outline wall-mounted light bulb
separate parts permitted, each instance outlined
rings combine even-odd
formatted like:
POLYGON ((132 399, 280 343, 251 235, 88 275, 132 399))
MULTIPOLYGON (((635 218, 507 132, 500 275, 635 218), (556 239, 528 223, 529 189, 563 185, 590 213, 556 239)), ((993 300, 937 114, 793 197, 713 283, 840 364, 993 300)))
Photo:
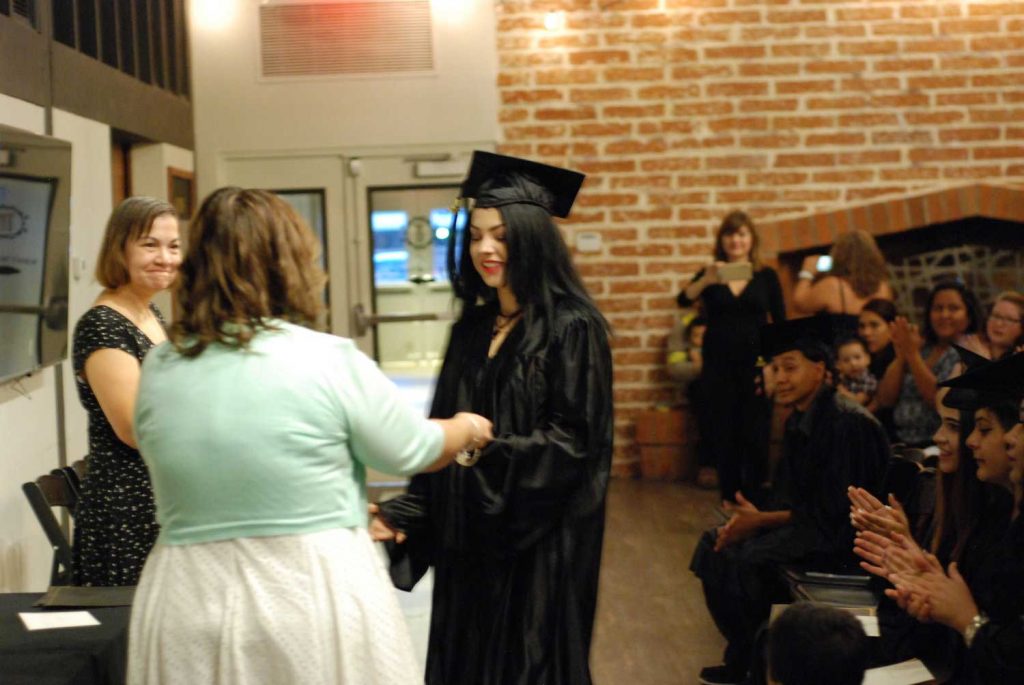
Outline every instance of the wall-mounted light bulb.
POLYGON ((549 11, 545 16, 544 21, 544 25, 547 30, 553 32, 564 30, 566 23, 566 16, 564 11, 549 11))

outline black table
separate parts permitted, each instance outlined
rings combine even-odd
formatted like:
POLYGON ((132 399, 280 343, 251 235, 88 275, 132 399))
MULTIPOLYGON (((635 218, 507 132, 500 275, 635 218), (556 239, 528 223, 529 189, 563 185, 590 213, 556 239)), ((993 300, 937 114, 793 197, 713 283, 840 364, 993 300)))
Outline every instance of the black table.
POLYGON ((130 607, 96 608, 85 608, 101 623, 97 626, 33 631, 26 630, 17 614, 27 611, 37 612, 42 610, 31 606, 42 594, 0 594, 0 683, 6 685, 123 685, 126 674, 127 639, 130 607))

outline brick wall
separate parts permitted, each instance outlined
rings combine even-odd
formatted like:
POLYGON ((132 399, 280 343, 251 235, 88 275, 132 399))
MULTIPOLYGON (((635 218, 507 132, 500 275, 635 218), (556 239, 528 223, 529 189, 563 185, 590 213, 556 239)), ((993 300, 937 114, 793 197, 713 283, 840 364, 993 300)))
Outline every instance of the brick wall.
POLYGON ((577 255, 577 264, 617 334, 614 345, 617 419, 616 472, 632 472, 632 418, 636 411, 673 397, 662 368, 664 340, 675 310, 675 294, 710 254, 712 231, 725 211, 742 207, 759 220, 817 210, 972 179, 1024 177, 1024 2, 970 0, 497 0, 501 151, 577 168, 590 176, 571 219, 564 224, 570 243, 576 230, 598 231, 604 239, 601 254, 577 255), (564 11, 565 28, 549 32, 543 25, 548 11, 564 11))

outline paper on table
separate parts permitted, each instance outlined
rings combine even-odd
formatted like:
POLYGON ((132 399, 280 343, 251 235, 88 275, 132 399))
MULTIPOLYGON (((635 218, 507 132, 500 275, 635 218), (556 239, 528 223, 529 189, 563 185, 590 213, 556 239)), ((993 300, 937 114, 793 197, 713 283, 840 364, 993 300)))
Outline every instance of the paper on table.
POLYGON ((88 611, 71 611, 67 612, 22 612, 18 615, 28 631, 50 629, 82 627, 100 625, 99 621, 88 611))
POLYGON ((870 616, 858 615, 856 617, 859 621, 868 637, 880 637, 880 630, 877 616, 870 616))
POLYGON ((862 685, 913 685, 934 682, 934 677, 923 663, 915 658, 898 664, 867 670, 862 685))

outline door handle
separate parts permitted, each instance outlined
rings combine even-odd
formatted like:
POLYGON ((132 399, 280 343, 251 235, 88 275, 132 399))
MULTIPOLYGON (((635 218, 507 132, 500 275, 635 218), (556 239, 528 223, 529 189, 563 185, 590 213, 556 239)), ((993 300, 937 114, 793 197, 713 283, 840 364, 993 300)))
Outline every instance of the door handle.
POLYGON ((362 304, 356 304, 352 311, 352 320, 355 336, 359 337, 365 335, 370 328, 374 328, 383 323, 391 323, 421 321, 445 321, 454 319, 454 314, 447 312, 415 313, 367 314, 362 304))
POLYGON ((30 305, 0 304, 0 313, 32 315, 42 318, 47 328, 53 330, 67 330, 68 302, 66 298, 51 298, 46 306, 30 305))

